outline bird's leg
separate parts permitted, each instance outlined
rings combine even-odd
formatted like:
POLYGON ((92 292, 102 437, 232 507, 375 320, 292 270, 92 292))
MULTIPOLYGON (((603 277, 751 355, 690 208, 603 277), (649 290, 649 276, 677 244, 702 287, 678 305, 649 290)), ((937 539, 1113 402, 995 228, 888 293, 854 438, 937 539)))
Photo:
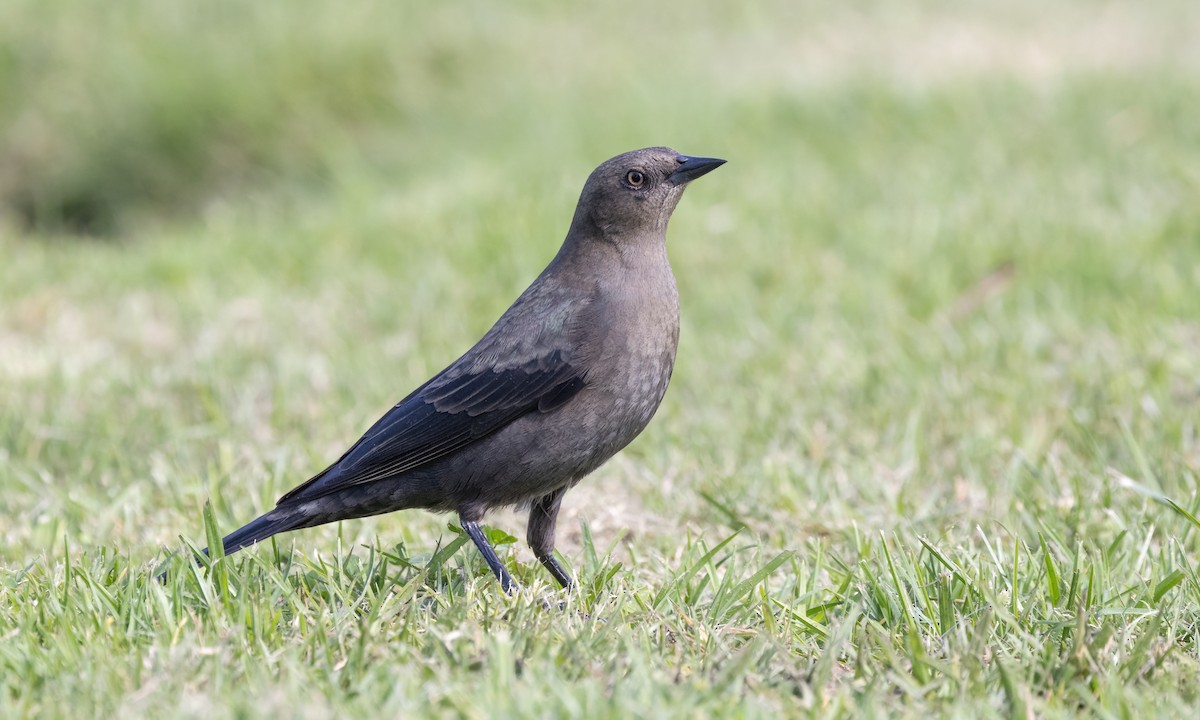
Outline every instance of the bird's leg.
POLYGON ((561 488, 534 501, 531 506, 528 523, 527 536, 528 544, 538 559, 564 588, 571 589, 575 583, 554 556, 557 517, 566 488, 561 488))
POLYGON ((460 514, 460 521, 461 525, 473 542, 499 581, 503 590, 507 594, 512 594, 515 584, 510 575, 504 567, 490 544, 484 536, 477 522, 466 518, 463 514, 460 514))

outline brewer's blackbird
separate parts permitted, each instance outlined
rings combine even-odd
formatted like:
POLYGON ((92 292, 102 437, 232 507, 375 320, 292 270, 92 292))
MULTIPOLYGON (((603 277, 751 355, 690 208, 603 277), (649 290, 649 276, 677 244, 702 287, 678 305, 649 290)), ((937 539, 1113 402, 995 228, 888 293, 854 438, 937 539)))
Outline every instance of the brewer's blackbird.
POLYGON ((601 164, 587 179, 562 247, 549 265, 473 348, 385 413, 338 461, 280 498, 275 508, 222 539, 226 554, 286 531, 411 508, 457 512, 462 526, 508 593, 514 583, 477 524, 490 507, 530 504, 527 541, 538 559, 564 588, 572 585, 571 577, 554 557, 556 518, 565 492, 635 438, 655 414, 671 377, 678 342, 678 294, 666 251, 666 224, 688 183, 725 163, 721 159, 686 156, 663 146, 624 153, 601 164))

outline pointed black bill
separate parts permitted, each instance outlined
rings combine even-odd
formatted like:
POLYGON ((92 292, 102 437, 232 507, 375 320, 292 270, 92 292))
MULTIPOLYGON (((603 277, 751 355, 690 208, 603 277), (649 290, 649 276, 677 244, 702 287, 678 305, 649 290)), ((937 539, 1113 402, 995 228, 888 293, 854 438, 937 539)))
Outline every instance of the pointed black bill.
POLYGON ((715 169, 726 162, 722 159, 681 155, 677 159, 680 164, 676 170, 668 176, 668 180, 674 185, 681 185, 689 182, 715 169))

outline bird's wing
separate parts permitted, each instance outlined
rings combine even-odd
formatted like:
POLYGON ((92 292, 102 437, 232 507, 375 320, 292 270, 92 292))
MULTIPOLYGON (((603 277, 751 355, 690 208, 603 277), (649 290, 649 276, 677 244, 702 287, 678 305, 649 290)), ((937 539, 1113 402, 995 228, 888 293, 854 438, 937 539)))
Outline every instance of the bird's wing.
POLYGON ((439 459, 499 430, 523 415, 533 412, 550 412, 564 403, 585 386, 584 372, 570 362, 569 353, 556 348, 520 364, 501 369, 479 366, 461 359, 395 406, 369 429, 359 441, 338 461, 321 473, 283 496, 279 501, 306 500, 327 495, 348 487, 385 479, 439 459))

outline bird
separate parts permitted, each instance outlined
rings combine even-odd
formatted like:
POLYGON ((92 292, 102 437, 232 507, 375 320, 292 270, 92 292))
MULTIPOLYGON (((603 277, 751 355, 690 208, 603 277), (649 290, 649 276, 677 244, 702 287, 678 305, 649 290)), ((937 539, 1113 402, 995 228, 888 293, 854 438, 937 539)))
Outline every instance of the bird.
POLYGON ((666 147, 650 147, 623 153, 600 164, 586 180, 564 241, 550 263, 473 347, 386 412, 337 461, 282 496, 275 507, 221 540, 226 555, 284 532, 412 508, 457 513, 461 527, 479 551, 506 594, 516 585, 478 524, 492 508, 529 506, 526 540, 537 559, 563 588, 571 589, 574 581, 554 555, 557 518, 565 492, 640 435, 660 406, 673 371, 679 335, 679 300, 665 242, 668 222, 688 183, 726 163, 723 159, 685 155, 666 147))

